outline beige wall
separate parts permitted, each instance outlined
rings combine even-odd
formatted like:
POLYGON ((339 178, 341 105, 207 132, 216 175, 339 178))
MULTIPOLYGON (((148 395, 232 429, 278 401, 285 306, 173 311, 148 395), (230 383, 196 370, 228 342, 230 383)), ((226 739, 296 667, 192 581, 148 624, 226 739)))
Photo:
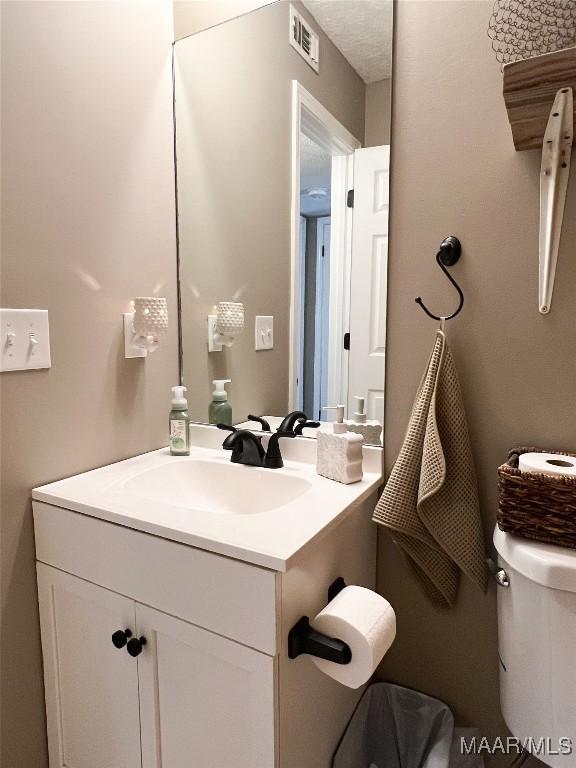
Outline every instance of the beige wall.
POLYGON ((174 0, 174 39, 178 40, 251 11, 278 0, 174 0))
POLYGON ((0 764, 6 768, 41 768, 47 766, 43 694, 30 492, 34 486, 165 445, 170 388, 178 379, 170 54, 172 19, 169 4, 140 2, 2 2, 2 306, 47 308, 50 313, 52 364, 51 370, 2 374, 2 493, 0 514, 2 583, 2 750, 0 764), (166 295, 171 315, 171 333, 165 344, 149 360, 124 360, 121 317, 133 295, 166 295))
POLYGON ((367 84, 366 89, 365 118, 365 126, 364 147, 379 146, 390 143, 391 111, 391 93, 392 79, 386 79, 367 84))
POLYGON ((175 46, 177 82, 177 139, 184 371, 192 418, 205 422, 214 378, 232 378, 229 389, 234 421, 243 421, 249 413, 285 414, 288 404, 289 311, 290 287, 291 79, 297 79, 356 136, 363 138, 365 84, 323 34, 321 44, 321 75, 317 75, 288 43, 289 3, 276 3, 179 42, 175 46), (206 319, 220 299, 245 302, 247 328, 230 349, 209 354, 207 350, 206 319), (254 352, 254 318, 257 314, 274 316, 275 347, 272 351, 254 352))
MULTIPOLYGON (((41 306, 50 309, 53 362, 51 371, 2 375, 2 706, 2 764, 14 768, 45 766, 43 706, 29 492, 35 485, 158 446, 164 443, 167 391, 177 375, 175 336, 147 362, 123 360, 119 316, 130 296, 154 292, 167 295, 175 320, 170 134, 170 85, 166 49, 172 33, 159 6, 120 3, 3 3, 3 185, 2 306, 41 306)), ((450 232, 461 237, 465 253, 454 271, 467 296, 463 314, 447 328, 464 389, 478 470, 487 538, 494 522, 497 467, 510 445, 522 442, 565 448, 574 446, 573 390, 576 379, 573 297, 576 263, 570 257, 576 235, 576 183, 570 185, 552 314, 543 318, 537 312, 538 152, 515 153, 501 96, 501 74, 485 34, 492 1, 399 2, 397 7, 394 84, 386 435, 387 464, 389 469, 401 443, 411 402, 432 342, 434 325, 412 302, 419 292, 432 307, 449 307, 455 296, 433 263, 436 245, 450 232)), ((399 635, 381 670, 381 675, 441 697, 453 707, 460 722, 476 723, 488 734, 503 731, 498 705, 495 594, 481 597, 464 583, 457 609, 443 614, 431 608, 417 589, 403 560, 384 534, 380 536, 379 587, 397 608, 399 635)), ((286 280, 287 269, 274 273, 274 282, 286 280)), ((285 171, 290 163, 272 158, 285 171)))
MULTIPOLYGON (((451 271, 462 286, 467 299, 461 315, 446 327, 460 374, 478 471, 486 537, 490 539, 497 504, 496 469, 512 445, 523 444, 565 449, 575 447, 576 326, 574 321, 576 214, 576 178, 572 168, 552 312, 546 318, 537 313, 539 152, 515 153, 502 96, 502 76, 485 33, 493 0, 397 3, 395 41, 390 253, 388 307, 388 353, 386 379, 386 450, 388 470, 398 452, 415 392, 432 344, 435 326, 413 302, 419 293, 435 311, 449 311, 458 298, 437 268, 434 257, 438 244, 448 233, 460 236, 464 248, 461 262, 451 271)), ((382 676, 436 695, 450 704, 461 721, 477 724, 488 735, 504 730, 499 714, 495 587, 485 598, 464 583, 456 610, 437 612, 423 598, 406 565, 386 534, 380 535, 379 588, 391 600, 398 613, 398 637, 381 670, 382 676)))

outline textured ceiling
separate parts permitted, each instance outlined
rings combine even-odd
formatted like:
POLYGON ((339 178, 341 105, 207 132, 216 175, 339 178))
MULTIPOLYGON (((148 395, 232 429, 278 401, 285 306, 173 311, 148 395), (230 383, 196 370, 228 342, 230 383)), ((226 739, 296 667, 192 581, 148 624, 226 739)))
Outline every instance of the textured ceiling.
POLYGON ((330 208, 331 168, 331 155, 320 147, 304 134, 301 134, 300 167, 301 213, 309 216, 329 212, 330 208), (321 188, 326 190, 326 197, 320 199, 311 197, 306 194, 312 188, 321 188))
POLYGON ((331 157, 330 153, 320 147, 305 134, 301 134, 301 192, 313 186, 322 186, 329 187, 331 178, 331 157))
POLYGON ((317 21, 319 25, 366 83, 374 82, 392 77, 392 42, 393 0, 303 0, 304 4, 317 21))

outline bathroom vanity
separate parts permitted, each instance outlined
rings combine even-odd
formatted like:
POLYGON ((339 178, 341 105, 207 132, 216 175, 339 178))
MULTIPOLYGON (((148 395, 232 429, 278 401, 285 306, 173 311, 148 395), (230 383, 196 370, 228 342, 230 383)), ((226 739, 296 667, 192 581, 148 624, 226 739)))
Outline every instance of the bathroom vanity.
POLYGON ((284 469, 272 470, 230 464, 229 455, 217 447, 222 434, 207 427, 195 427, 197 438, 189 457, 171 457, 166 448, 36 489, 33 498, 50 759, 50 767, 197 768, 329 768, 333 753, 363 689, 350 690, 320 672, 307 655, 289 660, 286 647, 289 630, 304 615, 314 617, 326 603, 328 586, 341 575, 347 583, 374 587, 376 531, 370 519, 381 478, 381 450, 365 447, 363 481, 347 486, 317 476, 314 468, 315 440, 286 440, 284 469))

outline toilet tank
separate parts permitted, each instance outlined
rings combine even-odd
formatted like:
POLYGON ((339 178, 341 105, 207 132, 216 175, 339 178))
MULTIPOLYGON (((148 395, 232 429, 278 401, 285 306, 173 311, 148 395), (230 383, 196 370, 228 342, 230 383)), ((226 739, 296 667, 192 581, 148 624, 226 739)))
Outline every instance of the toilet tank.
POLYGON ((511 733, 523 742, 528 750, 553 768, 576 768, 576 551, 560 547, 531 542, 503 532, 496 526, 494 542, 498 555, 499 568, 506 570, 509 586, 498 586, 498 615, 500 698, 502 714, 511 733))

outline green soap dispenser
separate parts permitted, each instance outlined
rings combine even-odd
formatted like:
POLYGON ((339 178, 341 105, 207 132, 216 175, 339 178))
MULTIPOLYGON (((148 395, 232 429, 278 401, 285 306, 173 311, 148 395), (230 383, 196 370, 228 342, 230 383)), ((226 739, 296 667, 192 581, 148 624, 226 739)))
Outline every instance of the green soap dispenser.
POLYGON ((232 417, 232 409, 228 399, 228 394, 225 388, 226 384, 231 383, 230 379, 224 380, 213 380, 214 387, 213 398, 209 408, 209 424, 223 424, 233 426, 232 417))
POLYGON ((190 419, 188 411, 188 404, 184 394, 188 390, 183 386, 175 386, 171 388, 173 393, 172 406, 169 417, 169 437, 170 451, 171 455, 177 455, 182 456, 190 454, 190 419))

